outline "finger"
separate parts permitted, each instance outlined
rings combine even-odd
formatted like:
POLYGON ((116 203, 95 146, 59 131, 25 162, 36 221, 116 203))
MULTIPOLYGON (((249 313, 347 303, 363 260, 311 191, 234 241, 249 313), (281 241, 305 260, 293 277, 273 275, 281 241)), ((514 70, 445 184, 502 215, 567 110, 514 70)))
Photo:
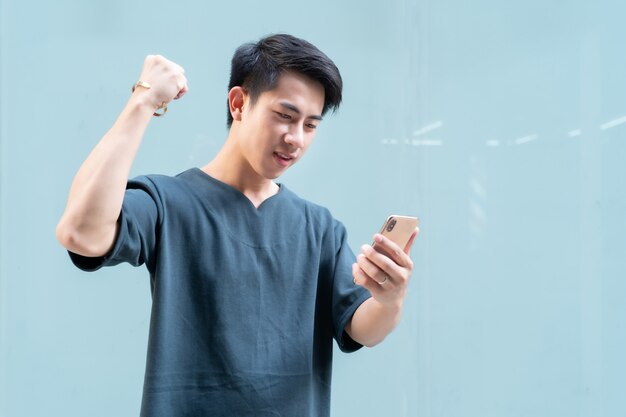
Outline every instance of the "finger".
POLYGON ((355 284, 363 287, 370 291, 371 294, 375 297, 379 296, 382 292, 382 286, 370 277, 360 268, 358 264, 354 263, 352 266, 352 271, 355 284))
POLYGON ((379 283, 385 282, 390 279, 389 275, 383 270, 371 261, 363 254, 359 254, 357 257, 357 263, 363 272, 370 278, 379 283))
MULTIPOLYGON (((385 281, 385 277, 386 275, 388 280, 392 281, 391 284, 396 285, 400 284, 404 281, 403 277, 407 275, 404 270, 412 268, 409 266, 402 266, 391 259, 385 254, 380 252, 368 245, 362 245, 361 249, 363 256, 367 258, 378 269, 382 271, 382 275, 374 275, 374 277, 379 283, 385 281)), ((408 257, 407 255, 403 254, 403 255, 408 257)))
POLYGON ((174 100, 177 100, 184 96, 187 92, 188 90, 188 86, 186 82, 185 83, 180 89, 178 93, 174 98, 174 100))
POLYGON ((413 233, 409 239, 409 240, 405 246, 404 251, 404 253, 409 254, 413 244, 415 240, 419 233, 419 229, 417 226, 415 230, 413 233))
POLYGON ((401 267, 405 267, 409 265, 410 258, 408 256, 397 244, 386 237, 380 234, 376 234, 374 237, 374 250, 394 262, 401 267))
POLYGON ((178 94, 172 99, 174 100, 178 100, 184 96, 186 94, 187 90, 180 90, 178 94))
POLYGON ((356 262, 352 266, 353 280, 356 285, 365 286, 369 280, 372 280, 367 275, 360 267, 356 262))

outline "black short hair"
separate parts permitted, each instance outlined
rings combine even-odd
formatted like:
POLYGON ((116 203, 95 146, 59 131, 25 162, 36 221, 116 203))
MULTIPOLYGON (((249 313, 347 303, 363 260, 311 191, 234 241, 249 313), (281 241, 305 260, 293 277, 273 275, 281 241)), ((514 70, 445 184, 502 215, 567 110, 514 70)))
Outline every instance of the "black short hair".
MULTIPOLYGON (((262 92, 268 91, 276 87, 281 73, 291 71, 301 74, 321 83, 325 92, 325 96, 322 116, 330 109, 335 110, 339 107, 342 97, 342 80, 339 70, 331 59, 312 44, 302 39, 286 34, 275 34, 263 38, 256 43, 247 43, 242 45, 235 51, 231 63, 231 72, 228 91, 237 85, 245 88, 251 99, 253 105, 262 92)), ((228 107, 227 120, 227 126, 231 127, 233 120, 232 116, 228 107)))

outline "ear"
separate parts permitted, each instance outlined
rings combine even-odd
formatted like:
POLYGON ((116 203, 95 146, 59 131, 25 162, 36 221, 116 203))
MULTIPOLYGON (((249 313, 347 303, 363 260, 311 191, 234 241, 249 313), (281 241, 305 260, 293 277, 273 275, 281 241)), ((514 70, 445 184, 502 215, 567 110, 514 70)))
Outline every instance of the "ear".
POLYGON ((229 91, 228 100, 230 112, 232 116, 234 121, 241 121, 244 104, 247 100, 247 95, 245 90, 240 86, 235 86, 229 91))

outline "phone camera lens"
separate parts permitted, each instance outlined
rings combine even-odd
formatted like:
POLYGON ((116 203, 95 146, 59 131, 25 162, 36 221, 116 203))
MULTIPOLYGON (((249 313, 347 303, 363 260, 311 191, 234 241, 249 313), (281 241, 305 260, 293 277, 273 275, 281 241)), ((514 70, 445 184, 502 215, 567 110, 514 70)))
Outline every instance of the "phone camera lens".
POLYGON ((395 224, 398 222, 394 219, 390 221, 386 229, 389 232, 391 232, 395 226, 395 224))

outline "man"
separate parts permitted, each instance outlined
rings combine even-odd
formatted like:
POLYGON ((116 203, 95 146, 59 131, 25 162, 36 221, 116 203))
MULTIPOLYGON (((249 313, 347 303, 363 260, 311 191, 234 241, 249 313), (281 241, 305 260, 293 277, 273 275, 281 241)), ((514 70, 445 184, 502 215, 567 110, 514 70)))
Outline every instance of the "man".
POLYGON ((88 271, 126 261, 136 266, 145 264, 150 273, 153 303, 141 415, 150 416, 322 416, 329 415, 333 337, 341 349, 348 352, 379 343, 397 325, 413 265, 408 254, 417 231, 404 249, 376 234, 375 243, 392 255, 387 257, 366 244, 356 260, 347 244, 345 228, 326 209, 303 200, 275 180, 305 154, 325 113, 341 103, 341 75, 332 61, 312 44, 289 35, 274 35, 240 47, 233 56, 228 98, 228 137, 216 157, 201 169, 193 168, 174 177, 151 175, 128 180, 129 171, 150 118, 166 111, 168 103, 185 95, 188 85, 182 67, 160 56, 149 56, 126 107, 80 168, 71 187, 67 206, 56 233, 77 266, 88 271))

